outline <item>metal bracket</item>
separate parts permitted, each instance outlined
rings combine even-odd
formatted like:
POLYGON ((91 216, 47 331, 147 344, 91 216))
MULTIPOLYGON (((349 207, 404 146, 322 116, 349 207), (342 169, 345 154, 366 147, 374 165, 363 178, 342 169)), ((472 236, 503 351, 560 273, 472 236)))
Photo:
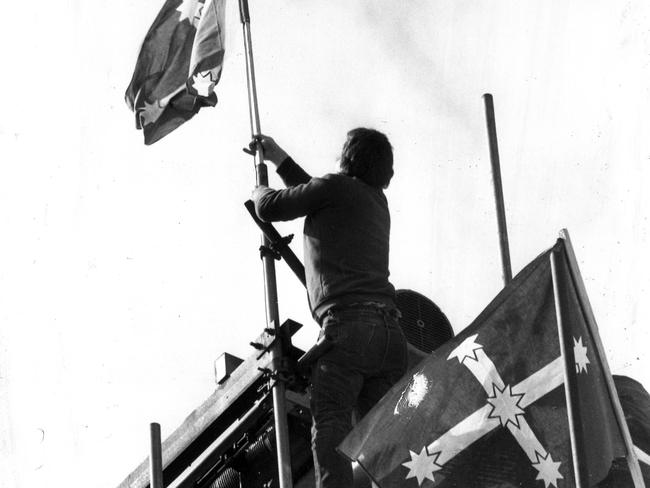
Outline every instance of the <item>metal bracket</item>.
POLYGON ((263 388, 270 390, 273 384, 280 382, 284 383, 287 388, 300 389, 302 377, 298 373, 296 362, 286 357, 280 361, 275 370, 268 368, 258 368, 263 377, 266 381, 263 388))
POLYGON ((268 246, 262 245, 259 249, 261 258, 269 257, 275 260, 281 260, 282 255, 281 251, 287 247, 293 239, 294 234, 289 234, 289 235, 282 237, 275 241, 270 242, 268 246))

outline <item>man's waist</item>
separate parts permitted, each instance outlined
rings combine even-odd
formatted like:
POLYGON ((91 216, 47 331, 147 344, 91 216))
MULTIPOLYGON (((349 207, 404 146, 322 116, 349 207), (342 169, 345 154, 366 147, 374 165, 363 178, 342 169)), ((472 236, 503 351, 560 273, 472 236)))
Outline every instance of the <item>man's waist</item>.
MULTIPOLYGON (((360 311, 364 310, 374 312, 383 312, 393 314, 399 314, 395 304, 394 300, 388 297, 372 297, 368 298, 358 297, 346 297, 328 301, 318 306, 314 311, 314 316, 319 323, 322 323, 322 319, 329 313, 343 312, 348 311, 360 311)), ((399 319, 399 315, 395 316, 399 319)))
POLYGON ((322 297, 320 302, 315 309, 318 310, 330 308, 334 306, 338 307, 342 307, 354 304, 367 303, 379 304, 382 306, 395 306, 395 299, 394 288, 389 284, 385 290, 375 291, 369 293, 361 292, 344 293, 322 297))

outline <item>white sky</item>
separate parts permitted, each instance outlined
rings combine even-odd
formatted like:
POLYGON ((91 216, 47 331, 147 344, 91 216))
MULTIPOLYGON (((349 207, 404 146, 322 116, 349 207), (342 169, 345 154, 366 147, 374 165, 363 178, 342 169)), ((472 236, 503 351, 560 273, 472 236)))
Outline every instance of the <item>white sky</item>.
MULTIPOLYGON (((251 159, 240 150, 249 137, 242 38, 235 1, 228 3, 226 59, 217 108, 207 110, 152 147, 145 147, 123 99, 141 41, 163 2, 159 0, 65 0, 4 5, 6 25, 0 32, 3 66, 0 129, 0 458, 0 485, 10 488, 41 486, 114 487, 148 455, 148 422, 159 421, 165 437, 214 389, 212 362, 223 350, 245 357, 251 352, 247 345, 264 327, 261 267, 257 254, 258 232, 242 205, 255 182, 251 159)), ((333 1, 250 0, 262 125, 313 175, 331 171, 347 130, 363 124, 387 132, 395 148, 396 176, 388 192, 393 218, 391 266, 394 285, 426 293, 445 310, 457 332, 467 325, 501 288, 500 265, 481 94, 494 93, 513 266, 516 272, 554 241, 560 228, 569 228, 612 369, 650 385, 648 292, 650 288, 649 234, 650 130, 650 3, 640 1, 333 1)), ((303 290, 283 264, 278 265, 281 319, 292 318, 305 324, 296 344, 308 348, 318 332, 309 317, 303 290)), ((300 222, 282 225, 281 232, 297 234, 294 250, 301 256, 300 222)))

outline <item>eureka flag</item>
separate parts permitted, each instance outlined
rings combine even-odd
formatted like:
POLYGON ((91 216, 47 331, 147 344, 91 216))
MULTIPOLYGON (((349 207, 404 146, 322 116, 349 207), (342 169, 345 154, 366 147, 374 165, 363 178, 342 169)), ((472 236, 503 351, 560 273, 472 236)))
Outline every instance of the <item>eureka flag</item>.
POLYGON ((213 89, 220 78, 224 55, 225 0, 167 0, 148 32, 141 48, 131 82, 126 91, 125 97, 128 105, 135 114, 137 128, 143 130, 146 145, 154 143, 191 118, 204 106, 214 106, 218 101, 213 89))
POLYGON ((564 284, 560 289, 565 331, 571 337, 572 377, 579 397, 577 435, 581 440, 583 467, 590 487, 606 477, 614 458, 625 456, 626 450, 609 398, 604 374, 577 294, 562 239, 556 245, 529 264, 488 306, 469 327, 435 351, 401 380, 357 426, 339 447, 340 451, 360 464, 380 488, 455 487, 489 487, 562 488, 575 486, 564 389, 564 365, 560 352, 549 255, 556 251, 558 280, 564 284))

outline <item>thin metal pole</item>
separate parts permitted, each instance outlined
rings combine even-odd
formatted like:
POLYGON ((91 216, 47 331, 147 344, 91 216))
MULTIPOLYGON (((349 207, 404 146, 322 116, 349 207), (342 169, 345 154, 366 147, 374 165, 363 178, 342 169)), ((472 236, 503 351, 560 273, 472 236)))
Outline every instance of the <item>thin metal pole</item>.
POLYGON ((564 241, 569 268, 582 310, 585 316, 586 326, 596 347, 596 356, 602 369, 609 396, 627 451, 626 458, 635 488, 645 488, 645 483, 636 452, 611 372, 608 363, 604 347, 601 340, 595 318, 578 265, 568 230, 563 228, 560 232, 560 238, 564 241))
POLYGON ((510 258, 506 219, 501 176, 494 109, 493 98, 491 94, 484 94, 483 98, 485 106, 486 121, 494 190, 499 238, 503 278, 504 284, 506 285, 512 280, 512 272, 510 258))
POLYGON ((163 488, 163 475, 162 458, 161 435, 160 425, 157 423, 150 423, 150 454, 149 461, 150 483, 150 488, 163 488))
MULTIPOLYGON (((277 379, 272 386, 273 407, 278 473, 280 488, 292 488, 293 484, 291 469, 290 451, 285 392, 285 384, 277 379)), ((263 267, 267 328, 274 330, 276 340, 271 352, 275 372, 281 366, 288 346, 287 341, 280 329, 276 279, 274 259, 266 253, 262 255, 263 267)), ((245 50, 250 121, 251 125, 251 136, 254 138, 261 135, 261 130, 257 98, 250 23, 250 15, 247 0, 239 0, 240 16, 242 24, 245 50)), ((256 185, 268 185, 268 176, 267 167, 264 162, 262 145, 258 142, 256 146, 255 156, 256 185)), ((262 234, 262 245, 268 249, 270 241, 262 234)))
POLYGON ((567 410, 573 464, 573 468, 576 488, 582 488, 583 483, 580 466, 581 466, 581 450, 579 446, 575 428, 576 424, 576 417, 577 413, 574 409, 574 405, 572 395, 574 391, 573 378, 571 374, 570 368, 575 367, 571 362, 566 350, 564 326, 560 298, 559 286, 556 265, 556 253, 551 251, 550 259, 554 299, 559 340, 561 355, 563 359, 564 375, 564 386, 567 410))
MULTIPOLYGON (((256 87, 255 69, 253 57, 251 32, 250 23, 250 15, 248 5, 248 0, 239 0, 240 12, 240 16, 242 24, 245 53, 247 80, 247 87, 250 125, 252 139, 261 135, 261 128, 256 87)), ((268 176, 266 164, 264 162, 262 146, 258 142, 254 156, 256 171, 256 185, 268 185, 268 176)))

